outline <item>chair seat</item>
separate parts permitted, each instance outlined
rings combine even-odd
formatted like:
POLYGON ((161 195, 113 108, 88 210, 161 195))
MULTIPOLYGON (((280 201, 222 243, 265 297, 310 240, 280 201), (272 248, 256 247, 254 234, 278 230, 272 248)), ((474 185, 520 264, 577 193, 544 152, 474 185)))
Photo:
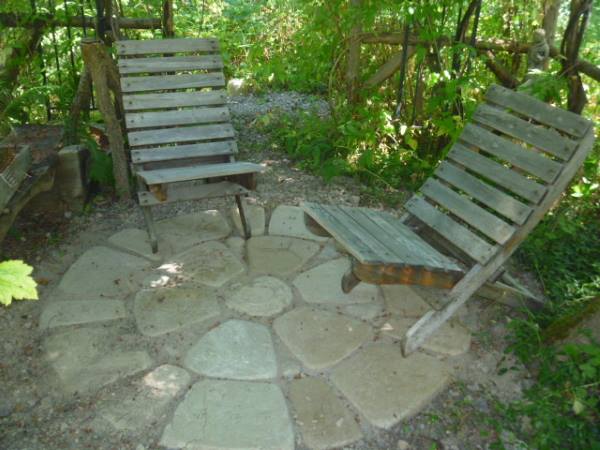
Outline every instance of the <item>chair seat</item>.
POLYGON ((449 272, 459 274, 463 273, 462 269, 452 260, 436 250, 405 225, 397 218, 386 212, 364 208, 327 205, 306 202, 302 204, 304 212, 308 215, 344 246, 346 250, 362 264, 373 265, 392 265, 402 267, 411 267, 424 269, 434 272, 449 272))
POLYGON ((265 169, 259 164, 244 162, 233 162, 229 163, 211 164, 151 170, 143 170, 136 173, 146 184, 151 185, 172 183, 196 180, 230 176, 261 172, 265 169))

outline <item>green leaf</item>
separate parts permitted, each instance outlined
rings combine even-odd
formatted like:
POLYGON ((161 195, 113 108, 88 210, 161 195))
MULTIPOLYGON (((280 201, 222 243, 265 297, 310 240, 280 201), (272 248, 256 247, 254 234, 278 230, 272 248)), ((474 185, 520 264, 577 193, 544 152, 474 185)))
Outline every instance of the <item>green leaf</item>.
POLYGON ((33 268, 20 260, 11 260, 0 263, 0 303, 7 306, 10 305, 13 299, 18 300, 28 299, 33 300, 37 300, 38 296, 36 288, 36 283, 30 276, 33 268))
POLYGON ((573 407, 573 412, 577 415, 581 414, 584 410, 585 408, 585 404, 578 399, 576 398, 573 403, 572 409, 573 407))

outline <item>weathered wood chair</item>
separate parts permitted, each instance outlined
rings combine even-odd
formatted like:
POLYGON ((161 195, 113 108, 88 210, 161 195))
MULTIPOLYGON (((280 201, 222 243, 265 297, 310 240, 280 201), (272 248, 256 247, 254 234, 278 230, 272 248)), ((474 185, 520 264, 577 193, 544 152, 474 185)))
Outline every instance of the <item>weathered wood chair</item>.
POLYGON ((503 265, 519 245, 559 198, 593 146, 594 138, 593 123, 577 115, 546 104, 527 95, 493 85, 486 94, 486 103, 479 106, 470 124, 466 125, 459 139, 434 174, 405 205, 406 213, 399 219, 387 213, 363 208, 354 208, 307 203, 303 205, 308 225, 332 236, 353 256, 353 265, 342 281, 342 287, 347 293, 360 281, 376 284, 416 284, 450 289, 443 309, 428 312, 409 329, 403 340, 403 353, 408 354, 414 351, 488 281, 495 282, 504 271, 503 265))
POLYGON ((218 41, 214 39, 163 39, 142 41, 124 40, 116 42, 126 124, 131 157, 132 170, 138 186, 138 200, 144 214, 154 253, 158 246, 151 210, 152 206, 169 202, 229 196, 235 196, 246 238, 250 236, 249 225, 245 217, 242 197, 255 187, 255 174, 263 169, 259 164, 234 161, 237 147, 227 105, 223 67, 218 41))

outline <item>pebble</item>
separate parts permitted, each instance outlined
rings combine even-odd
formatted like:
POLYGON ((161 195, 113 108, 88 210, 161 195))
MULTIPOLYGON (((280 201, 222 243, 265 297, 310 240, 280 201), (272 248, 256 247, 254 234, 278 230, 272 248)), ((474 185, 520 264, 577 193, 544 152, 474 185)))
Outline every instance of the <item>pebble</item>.
POLYGON ((402 440, 399 440, 397 443, 397 449, 400 450, 407 450, 410 448, 410 444, 406 441, 402 440))

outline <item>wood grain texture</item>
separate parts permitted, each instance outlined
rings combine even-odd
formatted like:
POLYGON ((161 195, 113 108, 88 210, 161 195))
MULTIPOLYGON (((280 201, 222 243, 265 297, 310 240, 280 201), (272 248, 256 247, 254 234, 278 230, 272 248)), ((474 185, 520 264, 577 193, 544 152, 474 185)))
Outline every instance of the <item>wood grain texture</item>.
POLYGON ((422 187, 420 191, 426 196, 453 214, 498 243, 503 244, 511 237, 515 230, 515 228, 471 201, 471 200, 446 186, 434 179, 429 179, 422 187))
POLYGON ((546 193, 546 187, 484 156, 470 150, 463 145, 456 143, 448 155, 448 158, 464 166, 468 169, 496 183, 503 188, 533 203, 538 203, 546 193))
POLYGON ((217 39, 185 38, 177 39, 136 40, 123 40, 115 42, 118 56, 144 55, 149 54, 174 53, 216 52, 219 52, 219 43, 217 39))
POLYGON ((226 181, 215 183, 205 183, 201 181, 194 181, 192 182, 164 185, 164 200, 157 198, 151 191, 138 191, 138 198, 141 206, 154 206, 159 204, 207 198, 214 198, 238 195, 245 195, 249 192, 242 186, 226 181))
POLYGON ((474 121, 499 131, 507 135, 522 141, 557 157, 563 160, 568 160, 572 154, 576 147, 576 143, 568 138, 562 136, 554 130, 535 125, 524 120, 504 110, 485 104, 481 104, 476 110, 473 116, 474 121))
POLYGON ((202 92, 175 92, 128 95, 123 95, 123 103, 126 111, 190 107, 226 105, 227 101, 226 91, 222 90, 213 90, 202 92))
POLYGON ((253 163, 243 162, 236 162, 232 163, 224 163, 182 167, 170 168, 147 171, 142 170, 137 172, 137 176, 141 178, 147 185, 173 183, 203 179, 223 177, 245 173, 260 172, 264 169, 262 166, 253 163))
POLYGON ((131 59, 122 59, 118 61, 119 71, 122 75, 130 74, 151 73, 162 73, 180 71, 189 71, 202 70, 223 69, 223 63, 222 58, 218 55, 201 55, 199 56, 182 56, 160 57, 135 58, 131 59))
POLYGON ((237 151, 237 144, 233 141, 219 141, 206 143, 153 148, 147 149, 131 150, 131 156, 133 164, 140 164, 180 159, 194 158, 235 154, 237 151))
POLYGON ((525 94, 517 92, 495 85, 488 89, 485 96, 486 100, 494 104, 505 107, 518 113, 531 118, 542 124, 555 128, 578 138, 583 137, 591 126, 591 122, 574 113, 554 107, 525 94))
POLYGON ((126 113, 126 125, 129 130, 143 128, 148 128, 209 123, 225 122, 230 120, 229 109, 226 107, 214 107, 210 108, 191 108, 178 110, 126 113))
POLYGON ((509 195, 501 191, 486 183, 447 161, 443 161, 435 172, 436 176, 459 189, 468 195, 496 211, 519 225, 523 224, 531 212, 531 208, 509 195))
POLYGON ((497 251, 497 247, 491 245, 468 229, 452 219, 419 196, 415 195, 406 203, 405 208, 416 217, 446 239, 451 242, 472 258, 482 264, 487 262, 497 251))
POLYGON ((218 73, 195 74, 163 75, 159 75, 135 77, 121 77, 121 85, 123 93, 157 91, 196 88, 207 88, 209 87, 220 88, 225 86, 225 79, 223 73, 217 72, 218 73))
POLYGON ((481 127, 473 124, 467 124, 459 138, 464 141, 519 168, 524 170, 546 182, 550 182, 554 181, 562 169, 562 165, 541 154, 516 144, 481 127))
POLYGON ((197 142, 216 139, 234 138, 235 132, 231 124, 217 124, 215 125, 204 125, 185 127, 170 128, 140 131, 136 131, 128 133, 130 146, 134 147, 185 142, 197 142))

